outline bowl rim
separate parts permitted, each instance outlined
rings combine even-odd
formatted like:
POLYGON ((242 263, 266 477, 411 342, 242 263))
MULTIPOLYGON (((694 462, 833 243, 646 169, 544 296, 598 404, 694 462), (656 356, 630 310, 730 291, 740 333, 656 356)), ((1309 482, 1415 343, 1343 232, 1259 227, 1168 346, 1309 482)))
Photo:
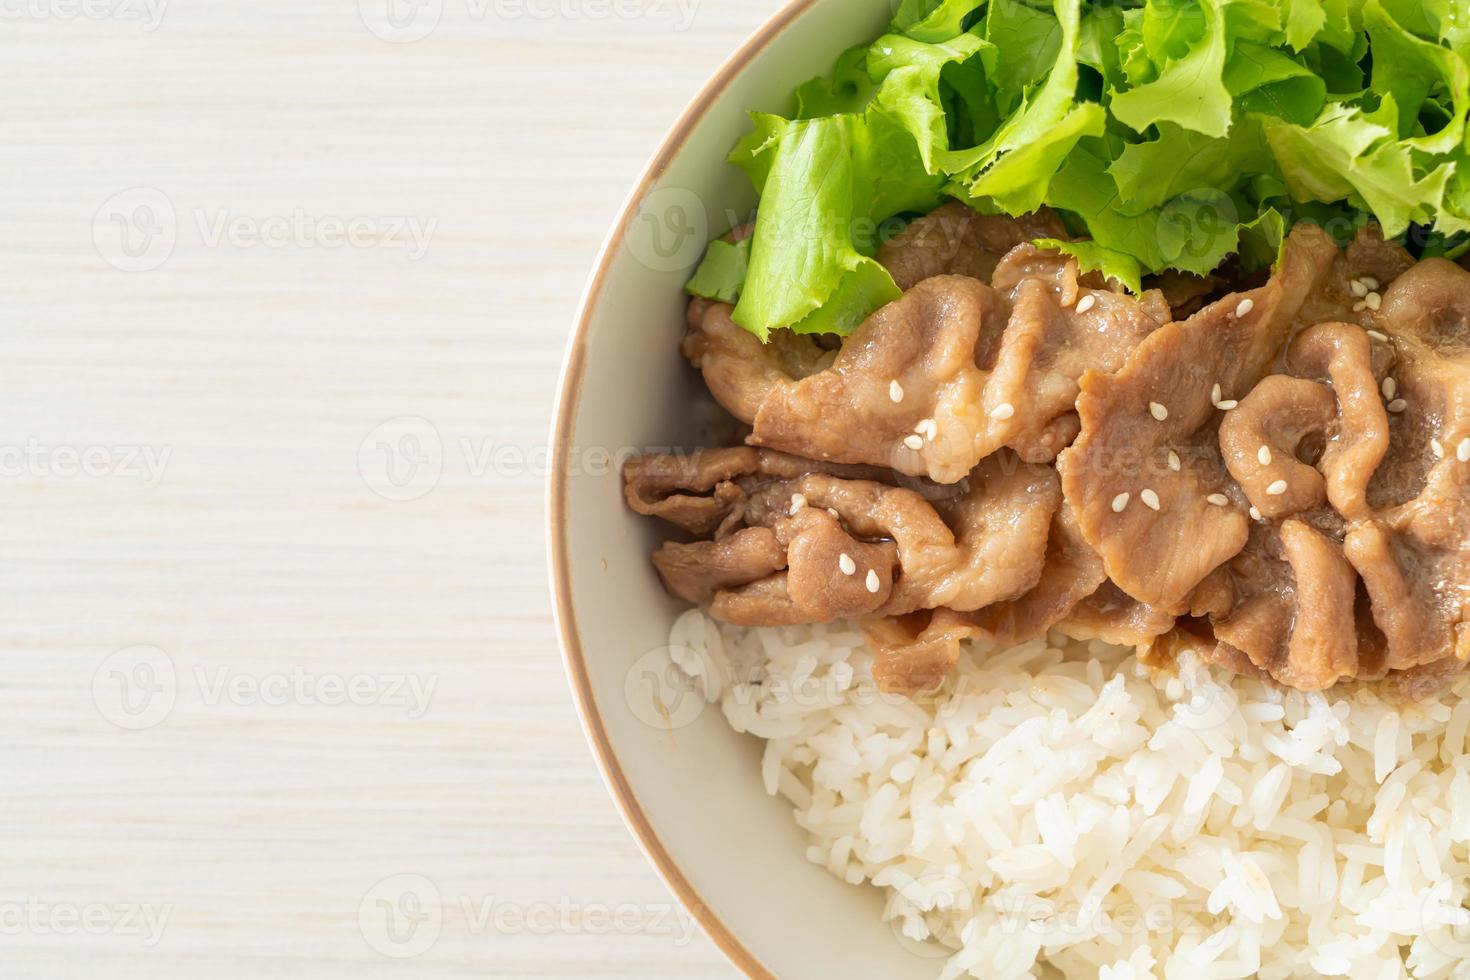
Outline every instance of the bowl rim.
POLYGON ((660 179, 719 94, 785 30, 821 0, 789 0, 728 56, 685 107, 638 177, 600 248, 584 289, 563 359, 552 424, 547 494, 547 538, 554 620, 582 728, 624 822, 661 878, 706 934, 736 967, 755 980, 775 980, 774 976, 701 898, 654 830, 620 765, 595 702, 570 588, 566 482, 571 449, 571 439, 585 371, 585 349, 593 310, 600 301, 612 259, 650 188, 660 179))

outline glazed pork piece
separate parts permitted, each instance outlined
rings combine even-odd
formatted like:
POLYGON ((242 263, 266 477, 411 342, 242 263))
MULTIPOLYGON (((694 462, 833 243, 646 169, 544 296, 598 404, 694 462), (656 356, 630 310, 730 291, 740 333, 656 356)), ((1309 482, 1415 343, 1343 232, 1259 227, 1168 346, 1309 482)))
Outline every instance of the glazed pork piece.
MULTIPOLYGON (((955 483, 1000 448, 1011 448, 1030 461, 1050 461, 1078 431, 1074 408, 1079 379, 1086 371, 1109 372, 1119 369, 1131 348, 1170 319, 1170 310, 1161 293, 1151 291, 1136 299, 1078 275, 1076 262, 1022 244, 994 264, 992 285, 967 275, 941 274, 916 283, 899 299, 876 312, 828 359, 812 339, 785 335, 766 345, 731 321, 729 305, 696 303, 682 351, 703 374, 712 394, 732 415, 753 427, 748 443, 824 461, 878 465, 943 483, 955 483)), ((961 243, 948 246, 968 255, 961 243)))
POLYGON ((692 602, 708 602, 715 616, 744 625, 811 623, 856 616, 892 616, 941 607, 970 611, 1020 596, 1038 584, 1045 561, 1048 527, 1061 498, 1056 472, 1049 467, 1024 465, 1012 454, 996 454, 956 486, 919 485, 916 490, 862 477, 862 473, 768 451, 740 448, 700 451, 687 457, 651 455, 633 461, 625 472, 625 495, 633 510, 659 516, 705 540, 664 543, 652 559, 669 592, 692 602))
POLYGON ((914 692, 940 683, 958 660, 964 639, 1008 646, 1056 631, 1073 638, 1136 646, 1143 663, 1165 668, 1182 649, 1283 685, 1312 691, 1350 680, 1381 680, 1421 697, 1470 660, 1470 272, 1442 259, 1417 261, 1370 226, 1343 250, 1310 224, 1293 228, 1277 267, 1262 285, 1231 293, 1218 277, 1184 284, 1162 278, 1181 320, 1157 290, 1135 298, 1079 272, 1074 261, 1027 243, 1038 234, 1062 237, 1051 215, 992 219, 954 204, 914 223, 879 255, 906 291, 841 342, 780 332, 765 345, 732 322, 726 305, 694 300, 683 348, 721 404, 752 428, 747 446, 633 460, 624 473, 629 507, 672 523, 693 540, 664 543, 652 558, 668 590, 732 623, 757 626, 858 619, 875 653, 875 677, 884 690, 914 692))
POLYGON ((959 201, 951 201, 913 222, 879 248, 878 259, 888 270, 899 287, 906 290, 929 278, 941 275, 962 275, 989 282, 1002 258, 1015 247, 1039 238, 1066 240, 1070 237, 1058 217, 1047 208, 1015 219, 1004 215, 983 215, 959 201))

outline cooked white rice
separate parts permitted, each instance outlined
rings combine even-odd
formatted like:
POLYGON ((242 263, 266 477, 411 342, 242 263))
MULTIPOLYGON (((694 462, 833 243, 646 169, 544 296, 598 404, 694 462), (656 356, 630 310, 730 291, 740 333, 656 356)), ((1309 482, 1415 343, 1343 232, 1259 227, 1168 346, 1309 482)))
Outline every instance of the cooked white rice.
POLYGON ((699 681, 735 729, 767 740, 761 770, 766 790, 786 797, 809 836, 808 858, 854 885, 869 881, 889 894, 885 917, 902 943, 934 959, 938 977, 1209 978, 1347 976, 1356 979, 1470 977, 1470 759, 1464 752, 1470 717, 1467 682, 1437 702, 1396 708, 1365 688, 1324 695, 1281 690, 1185 661, 1177 676, 1151 678, 1125 650, 1105 645, 1036 642, 996 653, 971 647, 944 693, 917 702, 879 694, 871 682, 871 656, 859 631, 847 625, 748 630, 718 625, 695 609, 676 622, 670 642, 682 670, 699 681))

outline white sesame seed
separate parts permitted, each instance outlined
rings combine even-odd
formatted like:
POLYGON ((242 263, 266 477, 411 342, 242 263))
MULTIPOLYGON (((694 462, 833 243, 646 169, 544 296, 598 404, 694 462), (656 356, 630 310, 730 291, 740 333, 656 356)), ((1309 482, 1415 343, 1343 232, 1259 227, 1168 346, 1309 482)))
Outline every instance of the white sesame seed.
POLYGON ((997 420, 1007 420, 1014 416, 1015 412, 1015 407, 1009 402, 1000 404, 994 407, 989 414, 993 418, 997 420))
POLYGON ((1111 507, 1114 513, 1121 513, 1126 507, 1130 499, 1130 493, 1124 492, 1115 496, 1111 503, 1111 507))
POLYGON ((1360 298, 1365 297, 1370 288, 1361 280, 1356 279, 1349 282, 1349 288, 1353 296, 1360 298))
POLYGON ((1206 499, 1209 504, 1219 507, 1227 506, 1229 500, 1225 495, 1218 493, 1209 494, 1206 499))
POLYGON ((1161 506, 1159 498, 1156 492, 1149 488, 1145 488, 1140 493, 1140 498, 1144 504, 1154 511, 1159 511, 1161 506))
POLYGON ((1430 442, 1431 449, 1435 458, 1442 459, 1445 454, 1443 444, 1436 438, 1432 438, 1430 442))
POLYGON ((1174 450, 1170 450, 1168 454, 1168 466, 1171 471, 1178 472, 1181 470, 1181 461, 1179 455, 1174 450))
POLYGON ((1212 404, 1218 405, 1222 398, 1223 393, 1221 385, 1218 382, 1213 385, 1211 392, 1211 400, 1212 404))
POLYGON ((1381 388, 1384 398, 1391 401, 1395 396, 1397 389, 1397 385, 1396 380, 1392 377, 1385 377, 1381 385, 1381 388))
POLYGON ((1238 400, 1232 399, 1219 402, 1217 406, 1219 409, 1227 411, 1235 409, 1239 404, 1238 400))
POLYGON ((1259 449, 1257 455, 1259 463, 1263 466, 1267 466, 1271 465, 1273 457, 1271 450, 1269 446, 1263 445, 1259 449))
POLYGON ((927 418, 922 420, 916 425, 915 430, 918 434, 932 442, 937 436, 937 423, 935 419, 931 418, 927 418))
POLYGON ((1352 305, 1352 312, 1357 313, 1363 312, 1367 307, 1367 303, 1363 300, 1359 300, 1352 305))
POLYGON ((1235 310, 1236 317, 1243 317, 1250 313, 1254 306, 1253 300, 1249 298, 1244 298, 1238 304, 1235 310))
POLYGON ((870 593, 876 593, 880 590, 881 586, 879 577, 875 570, 870 569, 867 574, 865 581, 865 586, 870 593))
POLYGON ((1374 311, 1378 311, 1381 306, 1382 298, 1380 294, 1376 292, 1369 292, 1364 299, 1367 308, 1374 311))
POLYGON ((904 396, 904 390, 899 381, 895 379, 890 382, 889 389, 889 397, 894 403, 898 403, 902 401, 904 396))
POLYGON ((833 518, 840 519, 840 514, 835 508, 829 507, 826 509, 827 513, 833 517, 833 518))
POLYGON ((794 516, 807 506, 807 501, 804 495, 800 492, 792 494, 788 514, 794 516))
POLYGON ((1388 403, 1387 408, 1390 413, 1401 413, 1407 408, 1407 401, 1402 398, 1396 398, 1388 403))
POLYGON ((1368 330, 1366 332, 1368 336, 1374 340, 1381 342, 1386 342, 1390 339, 1387 335, 1377 330, 1368 330))
POLYGON ((1277 480, 1269 485, 1266 489, 1267 495, 1274 496, 1279 496, 1285 494, 1288 488, 1287 480, 1277 480))
POLYGON ((1380 284, 1377 279, 1370 276, 1362 276, 1359 280, 1367 290, 1376 290, 1379 288, 1380 284))
POLYGON ((1249 514, 1251 518, 1257 521, 1263 521, 1263 516, 1260 511, 1255 507, 1253 506, 1249 508, 1249 514))
POLYGON ((1470 462, 1470 437, 1467 437, 1458 444, 1456 455, 1459 462, 1470 462))
POLYGON ((1091 294, 1087 294, 1080 299, 1076 305, 1076 312, 1080 314, 1088 311, 1094 306, 1096 301, 1095 296, 1091 294))
POLYGON ((1166 407, 1160 403, 1156 402, 1149 402, 1149 410, 1154 419, 1162 422, 1168 418, 1168 411, 1166 407))
POLYGON ((913 434, 904 438, 903 443, 906 447, 912 450, 917 451, 921 449, 923 445, 923 441, 920 436, 913 434))
POLYGON ((856 569, 856 565, 851 556, 846 553, 840 553, 838 563, 842 574, 849 576, 855 574, 856 569))

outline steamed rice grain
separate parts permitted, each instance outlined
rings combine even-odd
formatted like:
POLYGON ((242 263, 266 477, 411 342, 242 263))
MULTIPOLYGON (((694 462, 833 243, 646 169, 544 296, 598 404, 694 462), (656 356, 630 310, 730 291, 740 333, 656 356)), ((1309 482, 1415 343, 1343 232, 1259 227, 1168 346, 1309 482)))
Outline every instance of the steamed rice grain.
POLYGON ((850 884, 868 883, 887 892, 886 918, 899 941, 936 958, 939 978, 1099 977, 1120 980, 1250 977, 1470 978, 1470 760, 1463 754, 1470 721, 1469 679, 1433 703, 1395 707, 1365 687, 1304 694, 1217 671, 1186 655, 1176 676, 1149 675, 1125 649, 1055 638, 1000 651, 969 647, 941 692, 913 700, 877 692, 863 635, 847 624, 750 630, 721 625, 694 609, 677 620, 671 638, 678 662, 735 729, 767 740, 760 775, 768 792, 788 799, 810 839, 808 858, 850 884))

